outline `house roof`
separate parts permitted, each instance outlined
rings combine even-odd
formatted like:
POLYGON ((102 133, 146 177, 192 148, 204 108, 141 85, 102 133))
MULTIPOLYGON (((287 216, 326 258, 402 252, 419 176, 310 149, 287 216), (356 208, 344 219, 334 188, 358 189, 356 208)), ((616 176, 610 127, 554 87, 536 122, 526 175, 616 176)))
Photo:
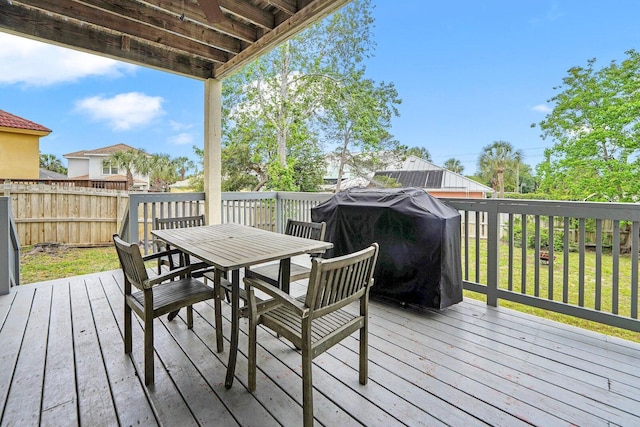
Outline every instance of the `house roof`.
POLYGON ((67 175, 62 174, 57 172, 47 170, 47 169, 40 168, 39 171, 39 179, 45 179, 62 180, 66 180, 68 179, 67 175))
POLYGON ((117 152, 133 150, 137 149, 125 144, 121 143, 117 144, 92 150, 83 150, 70 153, 63 155, 63 157, 68 158, 72 157, 76 158, 79 157, 102 156, 107 156, 117 152))
POLYGON ((384 176, 395 179, 404 186, 414 186, 429 189, 437 189, 451 191, 469 191, 487 193, 493 193, 493 189, 485 185, 415 156, 409 156, 403 164, 389 170, 376 172, 373 176, 384 176))
POLYGON ((49 133, 52 132, 51 129, 34 122, 12 114, 2 110, 0 110, 0 127, 4 127, 9 128, 26 130, 49 133))

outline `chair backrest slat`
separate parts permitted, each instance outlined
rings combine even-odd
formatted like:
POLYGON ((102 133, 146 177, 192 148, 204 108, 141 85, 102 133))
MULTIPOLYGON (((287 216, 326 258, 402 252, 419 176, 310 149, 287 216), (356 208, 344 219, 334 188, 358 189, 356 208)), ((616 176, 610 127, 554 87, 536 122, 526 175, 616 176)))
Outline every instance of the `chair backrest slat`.
POLYGON ((317 240, 324 240, 325 233, 326 229, 326 223, 322 222, 321 223, 298 221, 289 219, 286 226, 285 230, 285 234, 294 236, 299 237, 317 240))
POLYGON ((166 229, 185 228, 190 227, 201 226, 205 225, 205 217, 203 213, 202 215, 192 216, 179 217, 161 218, 155 218, 155 229, 166 229))
POLYGON ((375 243, 366 249, 344 256, 325 260, 316 258, 312 262, 312 267, 305 304, 312 309, 312 317, 318 317, 342 307, 360 298, 373 285, 373 275, 378 252, 378 245, 375 243))
POLYGON ((113 239, 121 267, 128 281, 137 288, 142 290, 150 288, 148 274, 143 261, 138 245, 126 242, 120 238, 117 234, 113 235, 113 239))

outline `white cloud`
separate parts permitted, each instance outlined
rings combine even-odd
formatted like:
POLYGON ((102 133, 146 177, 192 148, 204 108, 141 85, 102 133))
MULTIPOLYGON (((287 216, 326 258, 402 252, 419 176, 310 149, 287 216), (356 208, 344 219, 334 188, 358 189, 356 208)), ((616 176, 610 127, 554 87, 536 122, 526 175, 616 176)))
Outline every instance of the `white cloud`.
POLYGON ((19 84, 30 86, 47 86, 67 82, 73 82, 85 77, 93 76, 118 77, 135 72, 138 67, 106 58, 48 44, 0 32, 0 85, 19 84))
POLYGON ((173 136, 168 139, 169 143, 177 145, 182 145, 193 144, 194 139, 194 135, 189 133, 180 133, 180 134, 173 136))
POLYGON ((193 128, 193 124, 191 124, 181 123, 173 120, 169 120, 169 125, 173 131, 177 131, 188 130, 192 128, 193 128))
POLYGON ((106 122, 116 130, 128 130, 134 127, 144 126, 148 124, 165 113, 162 108, 163 98, 149 96, 142 93, 134 92, 130 92, 117 95, 111 98, 97 96, 86 98, 76 102, 76 111, 87 115, 93 120, 106 122))
POLYGON ((533 106, 531 109, 532 111, 544 113, 549 113, 553 110, 550 107, 544 104, 540 104, 533 106))

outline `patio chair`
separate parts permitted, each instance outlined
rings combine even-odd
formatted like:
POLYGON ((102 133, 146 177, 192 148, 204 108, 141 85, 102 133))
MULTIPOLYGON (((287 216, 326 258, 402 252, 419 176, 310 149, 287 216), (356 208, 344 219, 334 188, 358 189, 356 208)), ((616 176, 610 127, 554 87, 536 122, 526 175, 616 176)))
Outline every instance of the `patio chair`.
POLYGON ((312 262, 310 278, 306 294, 296 299, 279 289, 257 278, 244 278, 248 301, 249 333, 249 360, 248 385, 249 391, 256 391, 256 357, 257 325, 261 324, 287 339, 302 352, 303 408, 304 426, 313 426, 313 405, 312 360, 317 356, 349 336, 356 331, 360 331, 359 362, 359 382, 366 385, 368 378, 368 303, 370 288, 373 284, 373 277, 379 246, 375 242, 369 248, 347 255, 331 259, 315 258, 312 262), (340 309, 347 305, 359 300, 359 314, 355 315, 340 309), (254 294, 254 288, 267 294, 272 298, 258 301, 254 294))
MULTIPOLYGON (((197 278, 202 277, 214 281, 213 276, 215 274, 215 268, 204 262, 198 259, 192 259, 189 254, 180 251, 169 256, 162 256, 158 258, 158 274, 161 274, 163 265, 168 266, 169 270, 184 266, 191 265, 192 267, 191 276, 197 278)), ((201 215, 163 218, 155 218, 154 223, 154 229, 172 229, 201 226, 205 226, 205 217, 202 213, 201 215)), ((155 240, 156 251, 169 251, 171 248, 167 243, 161 240, 155 240)), ((168 313, 168 320, 171 321, 179 314, 179 309, 168 313)), ((225 288, 225 294, 229 292, 225 288)))
POLYGON ((185 266, 176 268, 154 278, 149 278, 144 262, 163 256, 170 256, 179 252, 175 250, 153 254, 143 257, 138 246, 124 241, 118 235, 114 233, 113 240, 124 275, 124 345, 126 355, 132 352, 132 324, 131 311, 135 312, 144 322, 144 357, 145 385, 154 383, 153 319, 183 307, 187 307, 187 326, 190 330, 193 326, 193 304, 209 299, 215 298, 216 335, 222 338, 220 294, 220 289, 215 290, 191 276, 192 266, 185 266), (132 285, 139 290, 132 293, 132 285))
MULTIPOLYGON (((306 222, 288 219, 284 234, 305 238, 319 240, 324 240, 326 226, 325 222, 318 223, 312 222, 306 222)), ((245 277, 252 277, 260 279, 274 286, 278 287, 282 281, 280 275, 280 263, 271 263, 245 269, 245 277)), ((289 282, 309 278, 311 269, 306 266, 291 262, 290 267, 290 277, 289 282)), ((314 253, 309 255, 313 258, 322 255, 314 253)))
MULTIPOLYGON (((162 218, 154 218, 154 229, 170 229, 190 227, 201 226, 205 226, 205 215, 162 218)), ((162 265, 166 265, 171 270, 179 266, 191 264, 190 255, 180 252, 171 256, 158 257, 158 274, 161 274, 162 265)), ((171 249, 165 241, 155 239, 154 243, 157 251, 166 251, 171 249)), ((210 267, 205 263, 199 260, 194 260, 195 264, 201 263, 197 267, 205 268, 210 267)))

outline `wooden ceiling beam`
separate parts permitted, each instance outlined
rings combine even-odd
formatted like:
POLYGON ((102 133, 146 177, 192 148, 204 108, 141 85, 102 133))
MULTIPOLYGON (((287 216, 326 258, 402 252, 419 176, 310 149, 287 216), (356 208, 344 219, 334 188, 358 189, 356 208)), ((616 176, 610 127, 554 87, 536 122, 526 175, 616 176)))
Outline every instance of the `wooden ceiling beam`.
POLYGON ((240 2, 232 0, 218 0, 222 9, 239 19, 247 21, 257 26, 267 30, 272 30, 275 26, 274 16, 270 13, 255 6, 248 2, 240 2))
POLYGON ((297 3, 293 0, 266 0, 268 4, 273 6, 290 16, 294 15, 297 11, 297 3))
MULTIPOLYGON (((179 14, 174 14, 170 11, 163 11, 146 3, 127 0, 69 0, 75 3, 88 5, 101 12, 94 23, 100 26, 108 27, 100 22, 102 16, 115 15, 129 22, 137 22, 141 24, 145 24, 147 28, 151 27, 165 33, 169 32, 179 36, 185 37, 197 42, 211 45, 221 50, 235 54, 242 50, 238 38, 226 35, 187 19, 181 20, 179 14)), ((45 9, 53 10, 51 6, 36 6, 44 2, 40 0, 17 0, 30 3, 35 6, 45 9)), ((251 31, 251 42, 256 41, 255 31, 251 31)), ((45 3, 62 3, 55 0, 50 0, 45 3)), ((83 19, 81 14, 77 19, 83 19)), ((145 39, 143 35, 138 35, 145 39)))
MULTIPOLYGON (((171 32, 165 31, 159 29, 121 15, 117 15, 97 9, 78 2, 68 2, 63 5, 57 0, 19 0, 15 3, 33 6, 45 11, 74 19, 80 22, 84 22, 115 32, 124 34, 154 43, 159 43, 178 50, 182 50, 186 53, 221 63, 226 62, 230 56, 224 51, 220 49, 213 43, 205 44, 183 37, 171 32)), ((236 45, 233 51, 234 55, 240 51, 239 41, 228 38, 236 45)), ((228 43, 225 48, 229 49, 228 43)))
POLYGON ((13 0, 0 0, 0 29, 6 32, 65 47, 69 47, 86 52, 140 65, 199 79, 205 79, 213 77, 213 62, 189 55, 184 54, 157 44, 146 43, 136 38, 125 39, 120 35, 113 32, 108 32, 88 24, 54 14, 45 12, 21 4, 13 0))
MULTIPOLYGON (((159 10, 163 12, 168 12, 177 17, 184 15, 184 22, 192 22, 215 31, 235 38, 248 43, 252 43, 256 41, 258 37, 255 29, 248 24, 239 21, 225 16, 223 20, 219 22, 213 23, 208 22, 202 10, 197 2, 186 0, 183 2, 171 0, 114 0, 119 3, 124 3, 133 4, 132 8, 138 8, 137 4, 143 4, 159 10)), ((111 3, 111 1, 99 0, 83 0, 92 2, 111 3)), ((181 32, 178 27, 177 32, 181 32)))

